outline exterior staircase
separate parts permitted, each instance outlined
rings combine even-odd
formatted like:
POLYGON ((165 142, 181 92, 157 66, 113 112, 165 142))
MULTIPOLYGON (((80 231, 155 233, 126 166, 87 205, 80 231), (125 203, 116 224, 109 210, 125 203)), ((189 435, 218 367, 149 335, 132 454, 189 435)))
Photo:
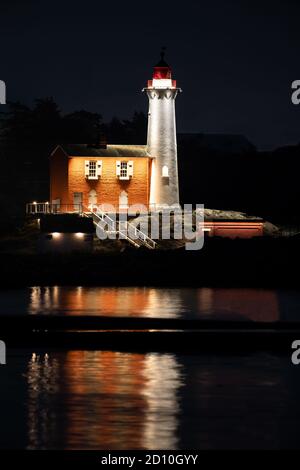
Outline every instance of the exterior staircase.
POLYGON ((92 217, 95 226, 97 227, 100 222, 105 222, 105 230, 108 234, 112 234, 116 235, 116 238, 127 240, 130 244, 136 248, 145 247, 149 249, 155 249, 157 244, 154 240, 149 237, 132 223, 125 221, 121 221, 117 222, 110 217, 106 212, 101 211, 98 206, 96 212, 93 211, 93 205, 91 208, 83 207, 82 204, 71 204, 67 205, 55 204, 33 202, 26 205, 26 212, 28 215, 39 216, 45 214, 53 214, 76 213, 81 216, 92 217))
POLYGON ((117 222, 111 218, 108 214, 98 209, 96 213, 89 209, 85 210, 84 208, 82 215, 88 217, 93 217, 94 225, 97 227, 99 223, 104 223, 106 227, 105 231, 109 234, 114 234, 117 238, 127 240, 130 244, 136 248, 145 247, 149 249, 156 249, 156 242, 139 229, 133 224, 127 221, 121 221, 117 222))

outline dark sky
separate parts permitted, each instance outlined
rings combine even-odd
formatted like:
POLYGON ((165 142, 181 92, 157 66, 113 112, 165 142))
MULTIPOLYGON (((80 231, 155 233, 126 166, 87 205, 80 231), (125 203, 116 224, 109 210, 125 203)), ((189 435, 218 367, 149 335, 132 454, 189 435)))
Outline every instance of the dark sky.
POLYGON ((0 79, 6 81, 8 99, 31 103, 34 98, 53 96, 65 113, 81 108, 102 113, 105 121, 115 115, 126 118, 135 110, 147 110, 147 100, 140 91, 152 75, 152 67, 158 59, 161 46, 167 45, 167 59, 173 69, 173 74, 184 93, 177 98, 177 122, 179 132, 242 133, 260 148, 271 148, 281 145, 300 142, 300 108, 291 104, 291 82, 300 78, 300 2, 291 0, 254 2, 246 0, 174 1, 134 1, 95 0, 75 1, 1 0, 0 5, 0 79))

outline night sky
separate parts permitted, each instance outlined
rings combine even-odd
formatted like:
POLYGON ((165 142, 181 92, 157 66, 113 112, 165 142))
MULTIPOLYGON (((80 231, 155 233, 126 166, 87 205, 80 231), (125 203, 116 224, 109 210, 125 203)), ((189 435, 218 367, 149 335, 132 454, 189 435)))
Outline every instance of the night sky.
POLYGON ((161 45, 167 46, 166 58, 173 70, 173 75, 184 92, 177 100, 177 123, 179 132, 242 133, 261 149, 300 142, 300 108, 291 104, 291 82, 300 78, 300 2, 293 0, 262 2, 225 0, 168 2, 116 1, 85 0, 77 1, 0 0, 0 25, 0 79, 5 80, 7 87, 7 100, 19 100, 31 105, 33 99, 52 95, 64 112, 84 109, 101 113, 106 121, 115 115, 121 118, 130 117, 134 110, 147 111, 147 99, 140 91, 152 74, 152 66, 158 61, 161 45))

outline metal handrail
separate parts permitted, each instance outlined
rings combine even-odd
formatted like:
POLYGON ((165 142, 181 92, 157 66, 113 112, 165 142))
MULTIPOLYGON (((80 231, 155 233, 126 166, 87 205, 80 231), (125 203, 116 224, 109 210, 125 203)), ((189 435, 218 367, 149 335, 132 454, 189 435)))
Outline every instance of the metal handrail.
POLYGON ((26 214, 48 214, 69 213, 79 213, 81 214, 83 209, 82 204, 51 204, 47 202, 35 202, 31 203, 26 203, 26 214))
POLYGON ((96 206, 96 212, 93 211, 93 206, 91 206, 91 210, 88 212, 97 217, 103 221, 109 220, 111 223, 112 228, 118 233, 137 246, 138 245, 133 238, 128 235, 128 227, 134 230, 134 232, 136 239, 141 240, 146 244, 152 248, 156 248, 156 242, 149 237, 143 232, 139 229, 133 224, 127 221, 124 221, 125 227, 123 231, 122 227, 120 230, 120 221, 119 224, 118 231, 115 225, 115 221, 108 215, 96 206), (124 234, 124 230, 127 232, 124 234), (100 217, 99 215, 100 212, 100 217))
POLYGON ((37 203, 39 202, 35 202, 26 204, 26 213, 31 215, 48 214, 73 213, 78 213, 82 215, 86 215, 98 218, 100 220, 106 222, 110 229, 116 231, 121 237, 126 239, 136 247, 140 246, 135 240, 134 238, 130 237, 129 231, 132 230, 137 240, 141 241, 150 248, 155 248, 157 243, 133 224, 127 221, 121 222, 119 220, 119 226, 117 229, 116 222, 107 213, 103 211, 96 205, 91 205, 89 208, 85 207, 81 204, 51 204, 47 202, 37 203), (122 228, 122 223, 125 223, 124 228, 122 228), (96 211, 92 210, 96 207, 96 211))
POLYGON ((108 214, 103 211, 98 208, 100 207, 95 206, 97 210, 96 211, 95 213, 93 210, 94 206, 92 205, 91 204, 91 209, 89 208, 84 208, 84 212, 93 215, 91 216, 95 216, 101 220, 110 222, 113 229, 116 229, 115 222, 108 214))
POLYGON ((128 227, 133 229, 136 237, 139 239, 143 240, 144 242, 148 244, 152 247, 155 248, 156 244, 156 242, 139 229, 133 224, 127 221, 123 221, 126 225, 127 232, 128 234, 128 227))
POLYGON ((108 215, 97 207, 97 212, 93 212, 93 205, 90 210, 84 212, 84 214, 89 214, 93 217, 97 217, 99 220, 104 221, 107 223, 107 219, 111 224, 110 228, 114 230, 117 234, 121 235, 121 238, 127 239, 128 241, 136 247, 139 247, 139 245, 125 233, 118 229, 116 227, 115 221, 108 215))

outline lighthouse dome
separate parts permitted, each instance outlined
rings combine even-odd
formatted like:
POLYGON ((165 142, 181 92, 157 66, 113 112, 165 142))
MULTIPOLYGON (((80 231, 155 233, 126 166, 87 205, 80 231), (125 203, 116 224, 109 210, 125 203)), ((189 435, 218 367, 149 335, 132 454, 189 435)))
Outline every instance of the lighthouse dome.
POLYGON ((154 66, 154 70, 153 79, 171 79, 171 69, 170 67, 165 60, 165 48, 162 48, 160 61, 154 66))

